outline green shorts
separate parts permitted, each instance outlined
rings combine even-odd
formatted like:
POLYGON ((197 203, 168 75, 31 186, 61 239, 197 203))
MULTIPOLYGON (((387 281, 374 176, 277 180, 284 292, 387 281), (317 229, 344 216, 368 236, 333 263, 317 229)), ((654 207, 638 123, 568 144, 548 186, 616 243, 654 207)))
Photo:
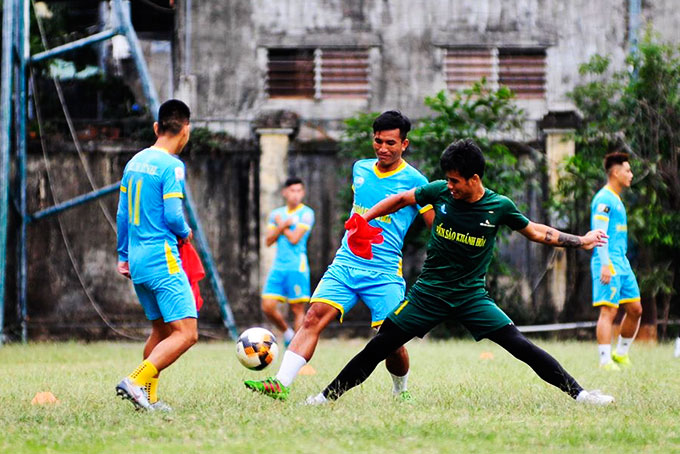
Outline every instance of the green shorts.
POLYGON ((487 291, 464 295, 450 301, 444 301, 415 288, 408 293, 406 299, 387 317, 404 331, 415 336, 422 337, 434 327, 445 320, 453 320, 461 323, 473 336, 478 341, 484 338, 490 333, 512 323, 511 319, 502 311, 488 295, 487 291))

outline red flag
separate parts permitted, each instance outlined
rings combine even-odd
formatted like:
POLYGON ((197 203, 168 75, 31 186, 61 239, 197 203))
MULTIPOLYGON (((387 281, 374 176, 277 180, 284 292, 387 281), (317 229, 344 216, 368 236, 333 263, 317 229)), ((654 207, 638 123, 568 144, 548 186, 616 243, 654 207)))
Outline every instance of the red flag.
POLYGON ((179 244, 179 253, 182 264, 182 267, 188 278, 195 299, 197 311, 199 312, 203 304, 203 300, 200 293, 198 282, 204 278, 206 274, 198 253, 190 242, 186 241, 181 241, 179 244))
POLYGON ((351 252, 360 257, 366 259, 372 259, 372 244, 380 244, 385 240, 381 234, 382 230, 381 228, 371 226, 363 217, 355 212, 345 224, 345 228, 348 232, 347 242, 351 252))

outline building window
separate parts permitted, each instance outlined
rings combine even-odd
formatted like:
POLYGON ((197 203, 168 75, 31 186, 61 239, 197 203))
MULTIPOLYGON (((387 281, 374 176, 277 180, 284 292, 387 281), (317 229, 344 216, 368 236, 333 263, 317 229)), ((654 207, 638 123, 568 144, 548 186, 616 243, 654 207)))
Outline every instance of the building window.
POLYGON ((545 98, 545 50, 517 49, 499 49, 498 56, 499 66, 498 77, 498 83, 508 87, 515 92, 517 97, 525 99, 534 98, 545 98))
POLYGON ((445 54, 445 73, 447 88, 452 91, 468 88, 484 77, 492 88, 506 86, 515 92, 518 99, 541 99, 545 97, 545 49, 499 48, 448 48, 445 54))
POLYGON ((493 57, 491 49, 447 49, 445 60, 445 72, 447 88, 452 91, 468 88, 481 79, 485 77, 490 84, 492 82, 493 74, 493 57))
POLYGON ((369 79, 369 49, 318 49, 268 49, 267 93, 270 98, 304 98, 313 99, 346 98, 355 98, 364 99, 368 98, 370 90, 369 79))
POLYGON ((314 53, 313 49, 269 49, 268 54, 267 90, 270 97, 295 97, 310 98, 314 96, 315 90, 315 70, 314 53))

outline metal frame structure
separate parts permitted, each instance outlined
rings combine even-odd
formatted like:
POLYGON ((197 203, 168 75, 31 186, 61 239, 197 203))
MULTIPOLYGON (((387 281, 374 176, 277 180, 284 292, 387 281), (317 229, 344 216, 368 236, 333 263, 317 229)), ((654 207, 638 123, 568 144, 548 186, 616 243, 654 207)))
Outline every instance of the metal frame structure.
MULTIPOLYGON (((2 54, 0 104, 0 194, 0 346, 4 341, 3 334, 6 286, 7 244, 10 206, 14 205, 19 216, 19 225, 17 231, 17 302, 22 341, 27 342, 27 224, 94 200, 118 190, 120 182, 93 191, 31 214, 27 213, 26 198, 26 120, 28 100, 27 77, 29 65, 59 56, 77 49, 107 40, 117 35, 122 35, 127 39, 133 59, 138 70, 142 86, 150 111, 157 115, 159 104, 158 97, 152 81, 135 31, 132 25, 129 0, 115 0, 111 2, 112 24, 110 28, 85 38, 32 55, 29 48, 30 21, 29 0, 3 0, 2 54), (10 195, 10 163, 13 158, 11 149, 15 149, 17 188, 16 193, 10 195), (16 135, 12 141, 12 132, 16 135)), ((189 192, 188 187, 184 204, 207 275, 218 302, 223 323, 232 338, 236 339, 238 333, 223 286, 189 192)))

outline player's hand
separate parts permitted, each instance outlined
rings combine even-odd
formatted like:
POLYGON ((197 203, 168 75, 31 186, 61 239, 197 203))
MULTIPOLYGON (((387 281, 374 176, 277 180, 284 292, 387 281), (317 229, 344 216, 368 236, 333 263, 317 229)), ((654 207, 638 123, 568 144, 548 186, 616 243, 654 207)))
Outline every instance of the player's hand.
POLYGON ((280 230, 284 230, 292 224, 292 220, 293 219, 289 218, 284 221, 278 214, 276 217, 275 215, 275 221, 277 226, 280 230))
POLYGON ((610 267, 608 265, 604 265, 601 267, 600 280, 601 283, 606 285, 610 283, 612 275, 610 267))
POLYGON ((379 244, 383 242, 385 238, 381 235, 382 229, 380 228, 371 226, 363 217, 356 213, 345 223, 345 227, 348 232, 347 242, 351 252, 360 257, 368 260, 372 259, 372 244, 379 244))
POLYGON ((178 244, 180 245, 185 243, 189 243, 192 241, 193 237, 193 230, 190 229, 190 231, 187 237, 183 238, 179 238, 178 236, 178 244))
POLYGON ((582 243, 581 248, 585 250, 592 250, 593 248, 605 245, 607 242, 608 237, 605 231, 599 229, 589 231, 586 235, 580 237, 582 243))
POLYGON ((117 271, 126 278, 131 279, 131 275, 129 269, 129 262, 123 261, 118 261, 117 267, 117 271))

